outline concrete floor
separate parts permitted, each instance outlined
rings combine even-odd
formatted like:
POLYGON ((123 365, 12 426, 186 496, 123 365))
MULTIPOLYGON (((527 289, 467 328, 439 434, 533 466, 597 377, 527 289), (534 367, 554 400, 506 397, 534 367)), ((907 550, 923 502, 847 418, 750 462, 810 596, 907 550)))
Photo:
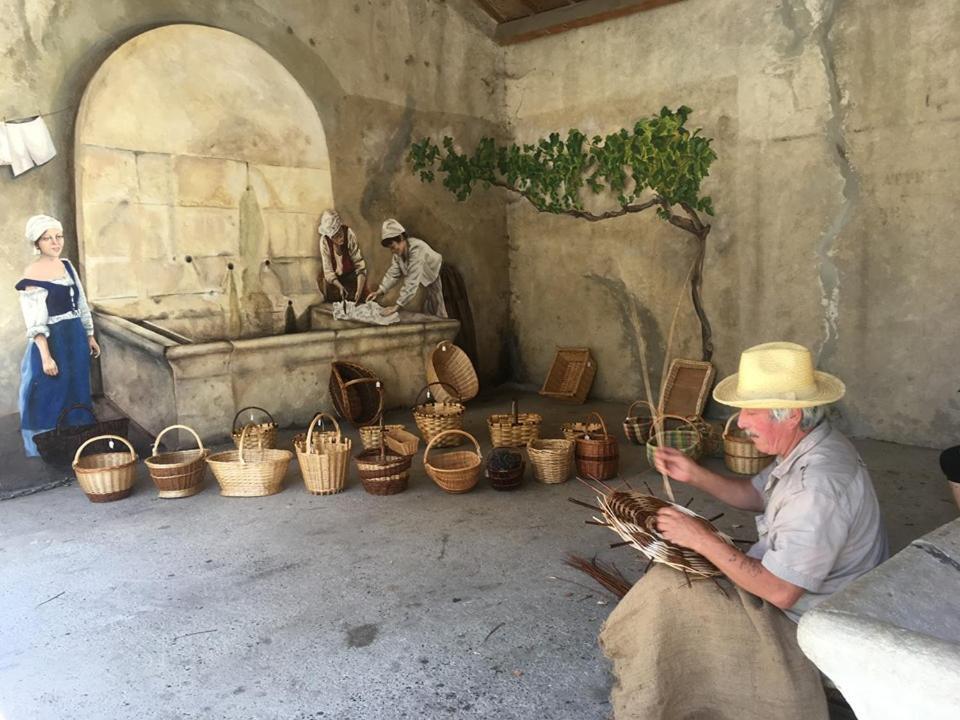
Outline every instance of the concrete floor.
MULTIPOLYGON (((577 482, 545 487, 527 478, 521 490, 502 494, 483 484, 466 496, 445 495, 425 476, 418 458, 409 491, 393 497, 373 497, 363 492, 353 469, 346 492, 319 498, 305 493, 294 461, 285 492, 268 498, 221 498, 212 479, 203 493, 183 500, 158 500, 144 472, 131 499, 104 505, 90 504, 75 485, 0 503, 0 712, 1 720, 137 718, 269 719, 370 718, 606 718, 611 678, 595 638, 613 603, 611 596, 562 563, 567 551, 614 561, 632 580, 645 566, 632 549, 608 549, 617 538, 604 529, 582 523, 590 512, 566 502, 569 496, 590 500, 589 493, 577 482)), ((872 471, 894 549, 957 516, 932 450, 863 440, 857 444, 872 471)), ((544 414, 544 436, 558 436, 560 422, 581 417, 585 407, 562 405, 524 393, 521 409, 544 414)), ((471 404, 466 426, 489 448, 485 416, 509 410, 509 390, 471 404)), ((756 537, 750 515, 730 511, 716 523, 735 537, 756 537)), ((646 469, 642 449, 621 442, 623 473, 629 478, 646 469)), ((590 402, 620 436, 623 406, 590 402)), ((691 507, 708 516, 721 511, 716 503, 697 497, 691 507)), ((396 412, 387 419, 415 426, 408 412, 396 412)), ((678 487, 678 499, 687 500, 690 492, 678 487)))

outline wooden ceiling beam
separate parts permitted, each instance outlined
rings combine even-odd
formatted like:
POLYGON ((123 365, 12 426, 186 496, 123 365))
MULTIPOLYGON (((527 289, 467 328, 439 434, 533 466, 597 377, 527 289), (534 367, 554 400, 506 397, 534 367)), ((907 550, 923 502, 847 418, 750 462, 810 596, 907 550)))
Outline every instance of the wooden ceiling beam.
POLYGON ((562 7, 502 23, 497 26, 493 38, 502 45, 517 43, 590 25, 611 19, 649 10, 675 3, 682 0, 583 0, 572 5, 562 7))

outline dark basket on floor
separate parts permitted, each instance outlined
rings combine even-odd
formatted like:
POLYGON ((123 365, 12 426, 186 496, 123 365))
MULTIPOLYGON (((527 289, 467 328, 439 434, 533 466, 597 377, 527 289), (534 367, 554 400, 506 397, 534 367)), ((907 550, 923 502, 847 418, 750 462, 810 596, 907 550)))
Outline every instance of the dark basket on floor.
POLYGON ((412 456, 402 456, 390 451, 385 451, 381 455, 381 449, 368 449, 355 456, 355 460, 363 488, 368 494, 385 496, 400 493, 407 489, 412 456))
POLYGON ((496 470, 489 467, 489 459, 486 471, 486 475, 491 485, 495 490, 502 491, 507 491, 515 489, 521 486, 523 477, 525 470, 525 461, 521 458, 520 465, 514 468, 503 470, 496 470))
POLYGON ((331 373, 328 386, 330 397, 338 416, 357 426, 374 424, 378 419, 382 410, 382 383, 375 373, 353 362, 336 361, 331 364, 331 373))
POLYGON ((75 404, 61 412, 55 429, 35 434, 33 439, 39 453, 44 462, 55 465, 68 466, 72 463, 77 449, 89 439, 102 435, 111 435, 128 438, 129 418, 123 417, 107 420, 98 420, 92 408, 83 404, 75 404), (73 410, 85 410, 95 422, 83 425, 64 426, 63 422, 73 410))

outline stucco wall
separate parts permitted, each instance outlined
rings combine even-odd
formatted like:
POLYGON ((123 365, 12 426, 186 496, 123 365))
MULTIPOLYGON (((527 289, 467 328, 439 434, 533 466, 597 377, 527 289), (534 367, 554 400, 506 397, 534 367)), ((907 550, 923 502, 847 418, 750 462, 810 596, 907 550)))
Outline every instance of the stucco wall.
MULTIPOLYGON (((706 261, 704 297, 713 328, 720 377, 735 371, 739 350, 756 343, 785 338, 812 347, 824 368, 845 380, 849 393, 840 407, 850 429, 859 435, 929 445, 955 444, 960 418, 957 323, 959 254, 951 215, 960 181, 955 149, 960 115, 960 5, 932 0, 903 2, 810 0, 687 0, 679 4, 512 47, 506 55, 505 115, 518 139, 530 140, 550 131, 578 127, 589 134, 625 127, 640 115, 685 103, 696 110, 690 121, 714 138, 719 157, 705 186, 717 209, 706 261)), ((627 293, 638 301, 654 370, 659 368, 671 314, 694 249, 683 233, 650 214, 592 224, 572 219, 539 215, 526 204, 512 203, 508 215, 513 276, 511 312, 525 374, 534 382, 546 376, 554 344, 591 345, 599 364, 595 394, 626 401, 642 394, 635 336, 624 310, 627 293)), ((699 330, 686 299, 674 344, 676 356, 699 357, 699 330)))
MULTIPOLYGON (((59 153, 52 162, 14 179, 7 168, 0 168, 0 235, 5 246, 0 258, 0 299, 0 413, 15 411, 19 366, 24 346, 22 321, 12 287, 32 256, 22 236, 25 217, 40 211, 64 219, 68 256, 77 259, 74 184, 74 125, 80 98, 97 69, 123 43, 147 30, 172 23, 199 23, 228 30, 255 42, 286 68, 303 88, 320 117, 326 137, 337 207, 358 234, 375 282, 388 265, 389 254, 379 246, 379 224, 387 216, 394 216, 444 254, 464 275, 476 313, 482 375, 489 377, 497 373, 501 334, 507 323, 505 225, 502 204, 495 198, 469 206, 414 179, 403 165, 410 139, 443 128, 467 137, 499 132, 500 86, 494 80, 503 53, 483 32, 484 16, 472 2, 341 0, 322 4, 305 0, 240 0, 200 2, 177 0, 98 2, 66 0, 0 0, 0 114, 8 118, 67 109, 45 118, 59 153)), ((203 67, 189 69, 203 78, 203 67)))

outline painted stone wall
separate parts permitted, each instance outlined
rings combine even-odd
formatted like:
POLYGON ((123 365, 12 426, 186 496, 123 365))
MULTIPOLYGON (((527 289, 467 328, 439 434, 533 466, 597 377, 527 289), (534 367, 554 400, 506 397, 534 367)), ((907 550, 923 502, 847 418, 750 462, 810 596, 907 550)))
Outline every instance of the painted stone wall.
MULTIPOLYGON (((19 364, 24 346, 22 321, 13 287, 31 256, 22 236, 24 220, 37 211, 62 217, 68 241, 66 255, 78 259, 74 150, 75 120, 82 95, 99 68, 119 46, 148 30, 177 23, 195 23, 234 32, 258 45, 295 78, 319 117, 327 145, 332 190, 338 209, 357 234, 376 282, 389 263, 389 255, 379 244, 379 223, 393 215, 434 246, 463 273, 476 312, 481 375, 490 378, 499 372, 500 341, 508 320, 505 215, 497 198, 470 207, 435 189, 420 185, 404 167, 404 155, 411 138, 443 128, 467 136, 500 133, 501 85, 496 82, 502 52, 485 34, 487 20, 473 2, 355 0, 320 3, 303 0, 227 0, 199 3, 177 0, 96 3, 53 0, 0 0, 0 115, 10 118, 44 112, 59 154, 53 161, 14 179, 7 168, 0 168, 0 237, 6 245, 0 257, 0 286, 6 287, 0 321, 0 413, 15 412, 19 364)), ((222 185, 242 194, 243 178, 233 177, 230 166, 205 167, 181 174, 201 181, 208 170, 228 179, 222 185)), ((184 190, 203 205, 234 204, 236 192, 211 204, 201 184, 184 190)), ((261 208, 267 236, 286 233, 286 223, 271 227, 269 202, 261 208)), ((186 274, 158 272, 147 279, 166 287, 186 274)), ((144 234, 143 247, 150 246, 149 228, 164 227, 149 220, 130 224, 144 234)), ((193 80, 205 78, 203 65, 177 69, 193 80)), ((183 260, 184 248, 172 247, 170 256, 183 260)), ((140 164, 168 161, 139 155, 140 164)), ((128 167, 128 162, 107 163, 113 169, 128 167)), ((251 185, 261 190, 258 178, 251 176, 251 185)), ((125 294, 115 286, 103 292, 125 294)), ((271 183, 264 170, 263 185, 271 183)))
MULTIPOLYGON (((960 52, 960 5, 935 1, 887 2, 815 0, 689 0, 667 7, 512 47, 506 55, 505 114, 517 139, 531 140, 553 130, 577 127, 590 134, 630 125, 637 116, 684 104, 695 109, 691 122, 714 138, 719 158, 705 187, 717 208, 706 261, 704 296, 713 327, 719 375, 735 372, 740 349, 761 342, 787 338, 814 349, 822 367, 846 381, 849 395, 840 406, 849 429, 860 435, 934 446, 957 443, 960 420, 960 375, 956 372, 960 255, 950 214, 960 183, 960 166, 954 160, 960 110, 960 80, 955 70, 960 52)), ((635 328, 626 309, 637 303, 656 383, 671 315, 694 250, 684 234, 650 214, 595 224, 540 215, 523 203, 509 206, 513 326, 526 379, 539 382, 547 372, 555 344, 591 345, 599 362, 595 394, 625 401, 642 395, 635 328)), ((687 298, 673 343, 676 356, 699 357, 699 331, 687 298)))

